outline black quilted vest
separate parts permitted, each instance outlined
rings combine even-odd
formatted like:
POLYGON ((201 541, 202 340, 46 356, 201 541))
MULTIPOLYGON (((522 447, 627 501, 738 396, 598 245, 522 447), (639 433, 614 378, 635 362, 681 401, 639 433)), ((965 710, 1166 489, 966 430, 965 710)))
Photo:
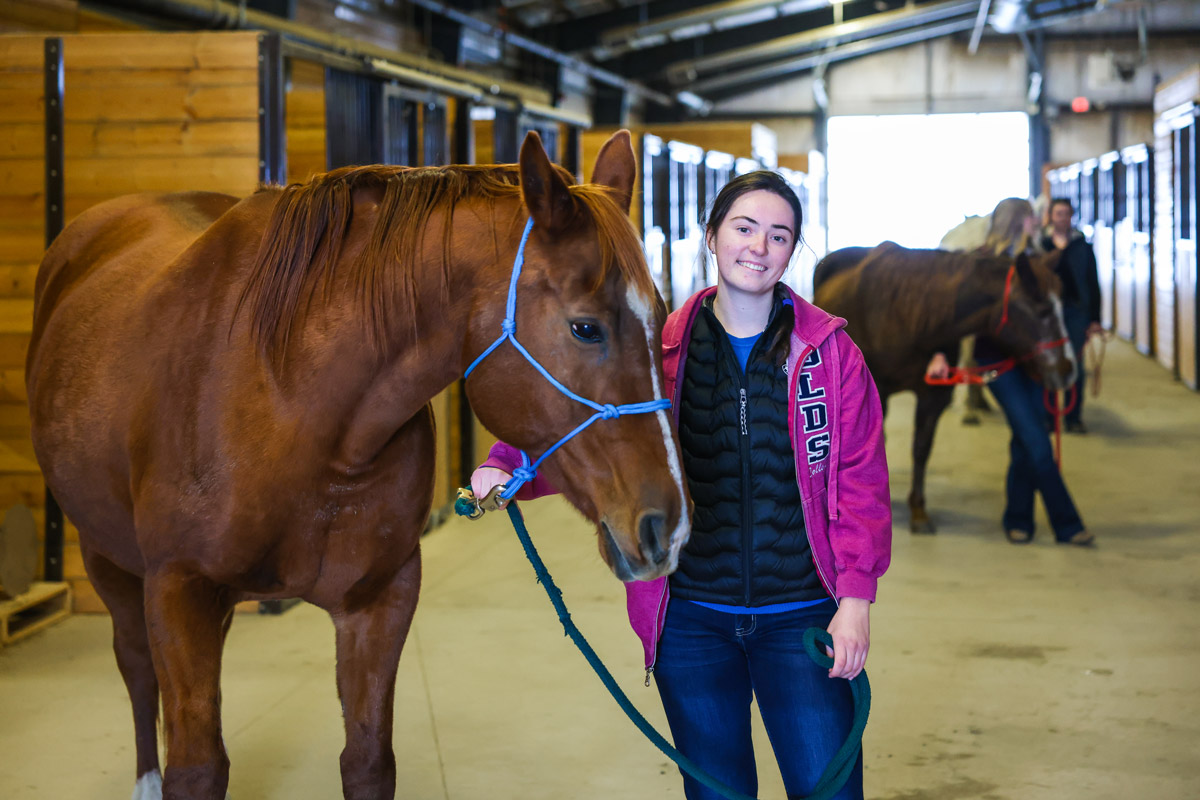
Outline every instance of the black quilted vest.
POLYGON ((766 352, 777 326, 793 326, 793 309, 777 298, 770 322, 751 352, 743 375, 727 335, 707 303, 698 313, 693 326, 682 381, 679 432, 687 478, 695 509, 691 537, 680 556, 678 569, 670 576, 671 595, 683 599, 751 607, 787 602, 819 600, 828 597, 816 573, 806 534, 788 426, 789 380, 783 368, 766 352))

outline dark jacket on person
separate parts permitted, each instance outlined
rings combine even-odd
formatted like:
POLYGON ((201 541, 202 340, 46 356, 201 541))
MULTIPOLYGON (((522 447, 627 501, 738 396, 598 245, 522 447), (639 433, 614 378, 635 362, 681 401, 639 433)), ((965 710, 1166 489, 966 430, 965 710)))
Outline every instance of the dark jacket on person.
MULTIPOLYGON (((1085 313, 1089 322, 1100 322, 1101 300, 1097 263, 1093 249, 1080 230, 1072 229, 1069 240, 1055 269, 1062 283, 1062 301, 1066 312, 1085 313)), ((1042 238, 1043 250, 1053 252, 1056 247, 1052 234, 1048 232, 1042 238)))
POLYGON ((785 343, 793 325, 793 306, 778 292, 770 321, 750 353, 744 374, 726 333, 706 300, 692 327, 679 407, 679 435, 694 511, 691 537, 680 555, 678 569, 670 576, 671 593, 676 598, 750 607, 787 602, 817 600, 828 596, 814 568, 797 481, 793 447, 789 434, 789 383, 782 358, 770 349, 773 340, 785 343))

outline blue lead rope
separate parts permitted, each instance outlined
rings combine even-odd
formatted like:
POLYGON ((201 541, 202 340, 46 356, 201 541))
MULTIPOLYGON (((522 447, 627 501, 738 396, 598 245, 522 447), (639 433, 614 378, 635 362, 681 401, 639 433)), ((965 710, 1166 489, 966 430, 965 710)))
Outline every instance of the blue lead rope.
MULTIPOLYGON (((620 707, 641 732, 662 752, 693 778, 729 800, 756 800, 750 796, 722 784, 677 750, 652 726, 630 701, 572 620, 558 589, 533 544, 516 503, 508 503, 506 509, 538 581, 542 585, 557 613, 566 635, 571 638, 620 707)), ((850 681, 855 711, 852 726, 846 740, 836 753, 811 794, 804 797, 789 796, 789 800, 830 800, 844 785, 853 771, 861 751, 861 741, 869 713, 870 703, 870 687, 865 670, 850 681)), ((826 631, 813 627, 804 631, 803 642, 807 653, 820 667, 831 668, 833 661, 817 643, 832 647, 832 638, 826 631)), ((470 516, 478 511, 474 499, 460 496, 454 507, 460 516, 470 516)))
POLYGON ((506 340, 553 386, 567 397, 593 409, 596 413, 563 437, 532 463, 525 451, 520 451, 522 464, 513 471, 513 479, 507 482, 507 487, 499 496, 505 500, 511 500, 523 484, 535 478, 540 465, 554 452, 599 419, 615 419, 622 415, 648 413, 670 409, 671 401, 665 398, 651 401, 618 405, 598 403, 574 393, 559 381, 525 349, 516 338, 516 302, 518 281, 523 267, 526 245, 533 227, 532 216, 526 223, 515 258, 506 303, 505 317, 501 326, 501 335, 480 355, 469 365, 464 374, 464 379, 468 378, 477 366, 506 340))

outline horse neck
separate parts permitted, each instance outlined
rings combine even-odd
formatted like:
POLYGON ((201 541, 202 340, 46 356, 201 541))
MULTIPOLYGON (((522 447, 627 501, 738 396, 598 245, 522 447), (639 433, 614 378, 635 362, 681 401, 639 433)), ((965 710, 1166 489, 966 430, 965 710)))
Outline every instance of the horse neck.
POLYGON ((924 321, 927 339, 931 342, 956 341, 968 336, 988 334, 994 330, 996 306, 1003 294, 1003 276, 998 283, 994 271, 988 267, 978 264, 975 260, 956 254, 962 261, 952 267, 950 283, 953 288, 944 301, 923 310, 927 315, 924 321))

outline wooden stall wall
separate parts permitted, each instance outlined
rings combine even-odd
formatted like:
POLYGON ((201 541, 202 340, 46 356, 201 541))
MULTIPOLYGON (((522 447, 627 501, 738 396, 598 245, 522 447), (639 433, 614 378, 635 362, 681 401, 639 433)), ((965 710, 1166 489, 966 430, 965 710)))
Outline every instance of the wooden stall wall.
MULTIPOLYGON (((45 48, 42 36, 0 36, 0 108, 5 109, 0 119, 0 514, 19 502, 33 508, 41 531, 44 485, 29 442, 29 423, 24 378, 24 364, 31 333, 33 289, 37 267, 45 246, 44 167, 44 111, 43 107, 45 48)), ((66 536, 78 540, 73 528, 66 531, 66 536)), ((44 563, 40 552, 36 563, 44 563)))
POLYGON ((285 97, 285 115, 287 170, 287 182, 305 182, 314 175, 327 171, 327 160, 325 92, 325 67, 319 63, 293 58, 288 60, 287 90, 285 97))
MULTIPOLYGON (((249 33, 148 33, 72 34, 62 36, 64 102, 64 223, 97 202, 128 193, 147 191, 206 190, 245 196, 255 190, 259 174, 259 34, 249 33)), ((23 501, 35 508, 40 523, 44 489, 31 447, 23 378, 24 357, 31 333, 33 280, 44 248, 45 182, 45 120, 43 79, 45 36, 0 36, 0 105, 6 112, 0 124, 0 235, 2 239, 0 351, 3 393, 0 406, 0 507, 23 501)), ((85 577, 75 530, 67 524, 63 576, 72 584, 77 612, 105 610, 85 577)))
POLYGON ((1198 188, 1197 149, 1197 117, 1200 111, 1194 107, 1177 120, 1174 135, 1175 157, 1175 222, 1176 339, 1178 372, 1182 383, 1194 390, 1200 388, 1200 309, 1197 288, 1198 246, 1196 193, 1198 188))
POLYGON ((1187 90, 1176 80, 1165 83, 1156 93, 1154 106, 1157 117, 1155 123, 1154 161, 1155 189, 1153 275, 1154 282, 1155 356, 1162 365, 1177 374, 1175 330, 1175 172, 1176 168, 1175 133, 1170 116, 1186 100, 1187 90))

